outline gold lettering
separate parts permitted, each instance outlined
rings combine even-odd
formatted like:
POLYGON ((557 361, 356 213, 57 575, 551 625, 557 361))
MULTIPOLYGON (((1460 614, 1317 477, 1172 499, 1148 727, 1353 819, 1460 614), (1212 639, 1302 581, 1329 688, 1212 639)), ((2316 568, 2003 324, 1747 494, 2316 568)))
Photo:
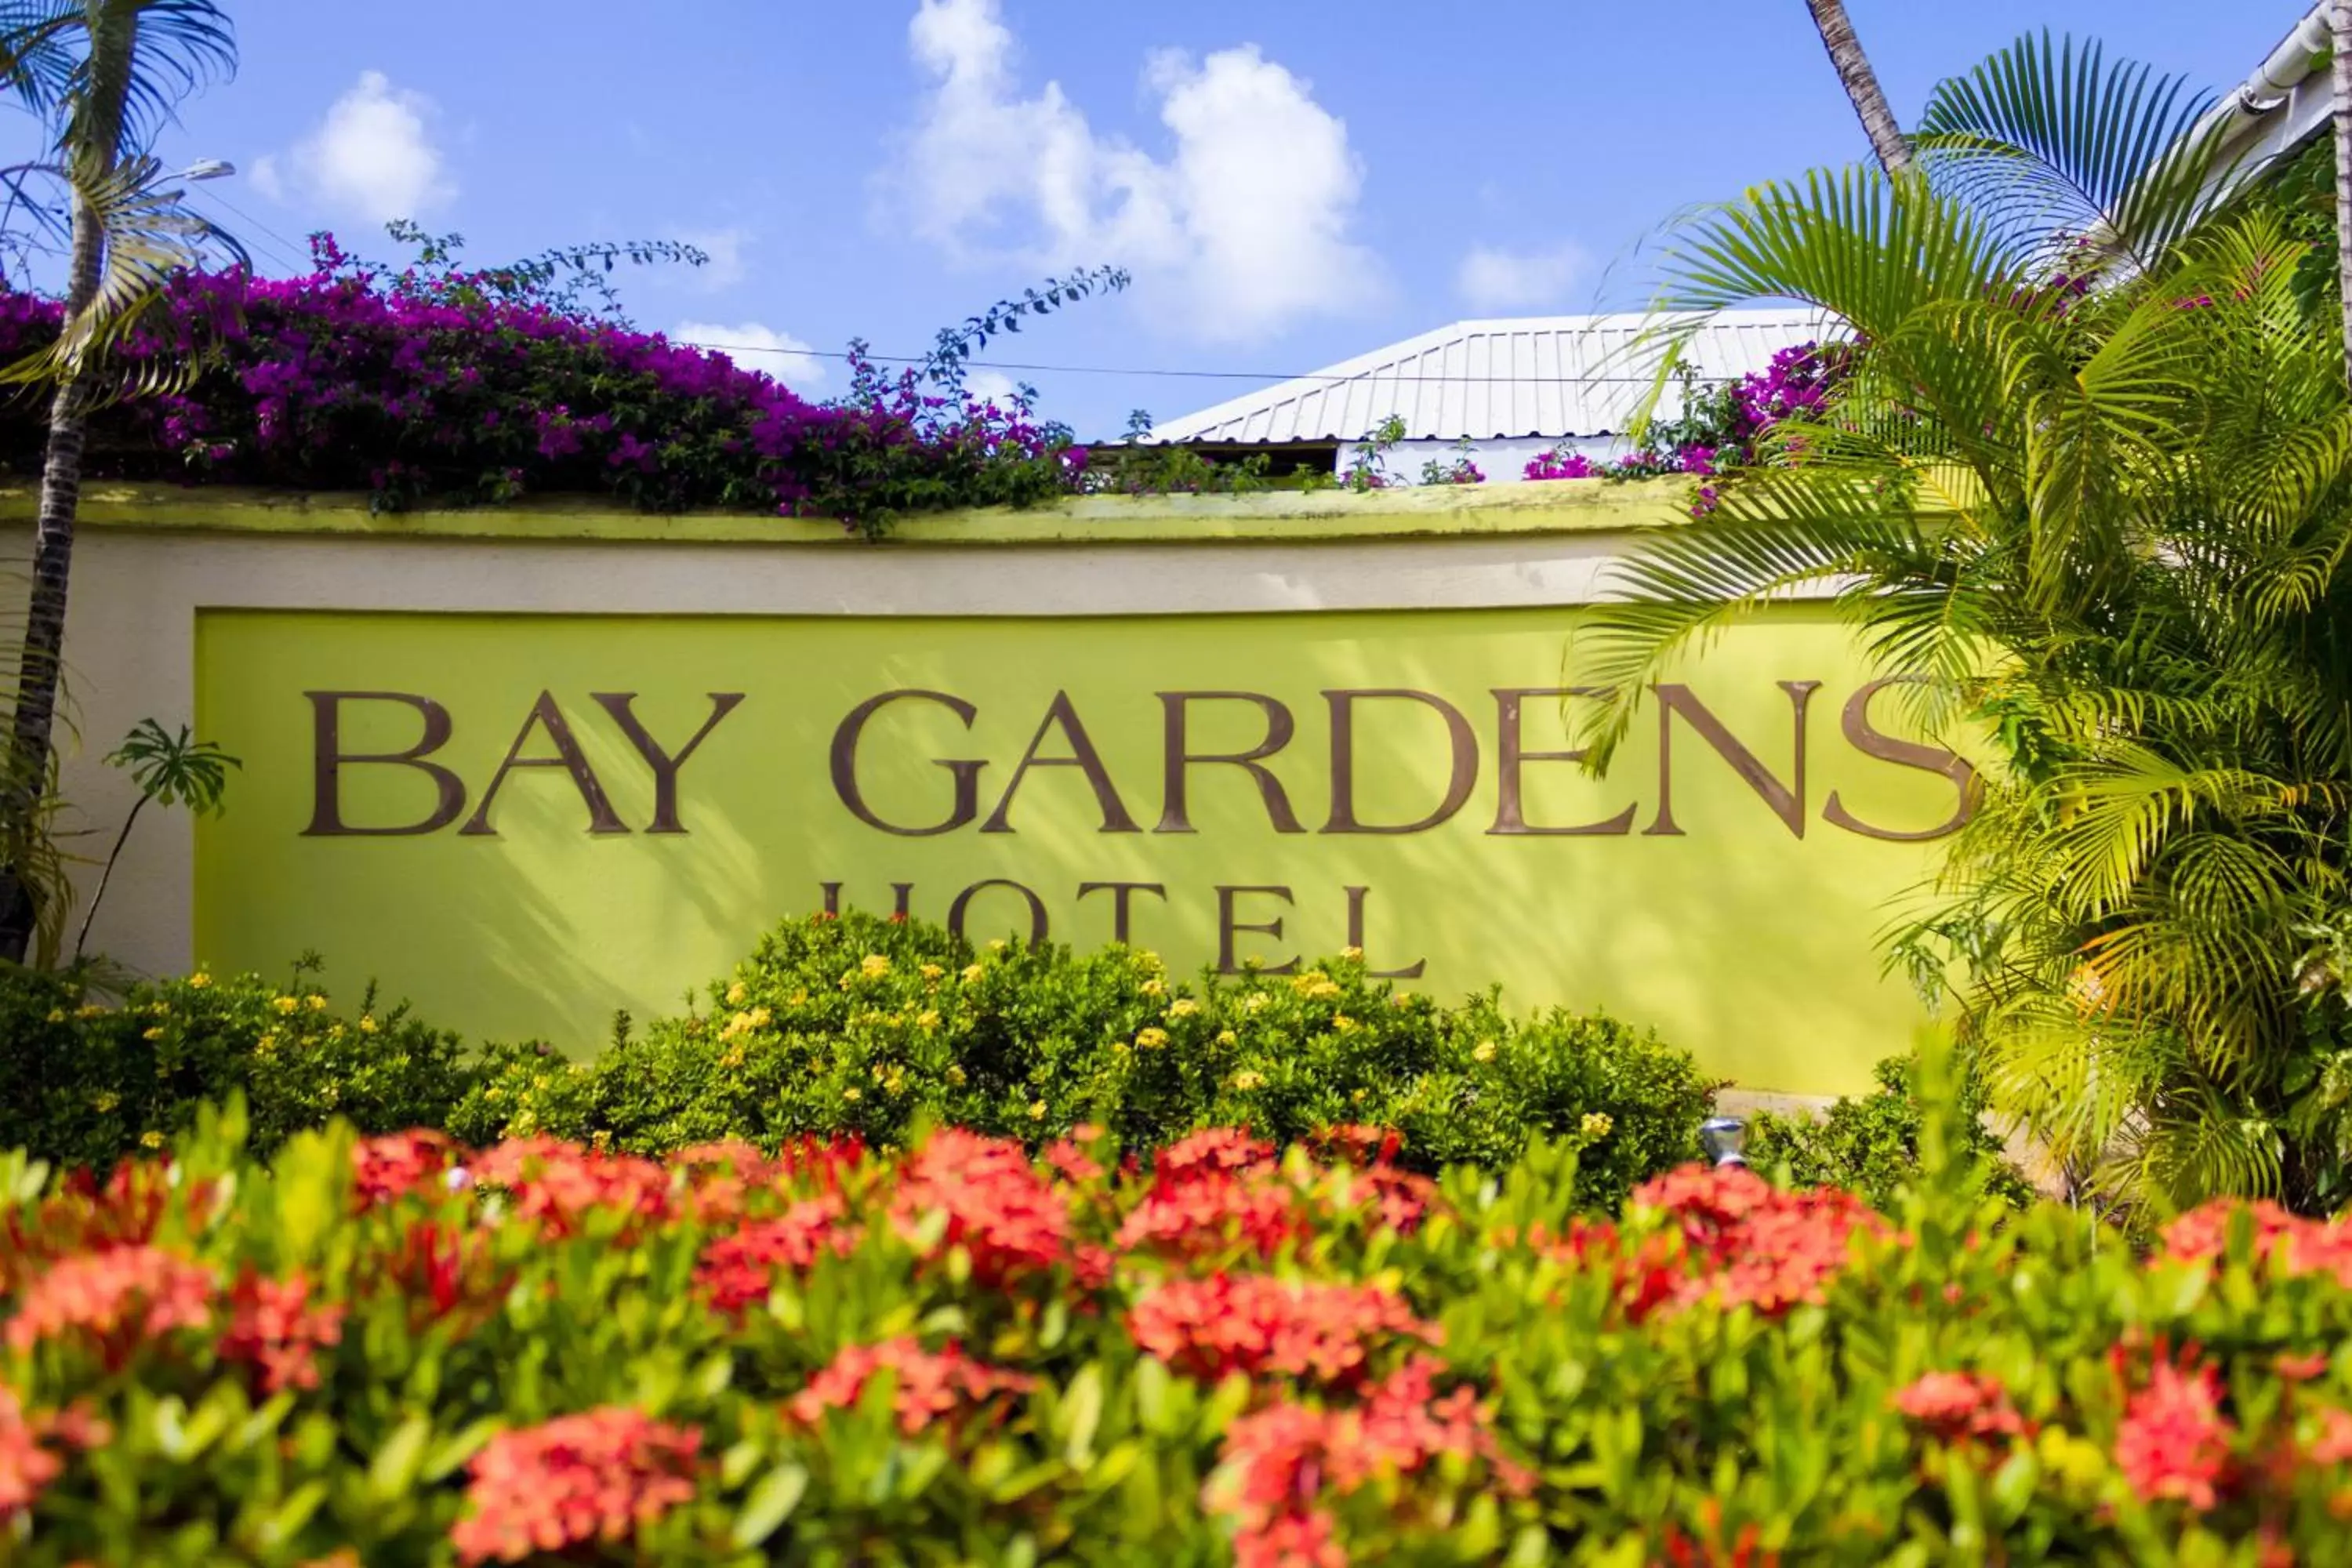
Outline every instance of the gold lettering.
POLYGON ((1041 945, 1048 940, 1048 919, 1043 901, 1033 890, 1016 881, 1002 879, 991 879, 975 883, 960 892, 951 902, 946 922, 950 934, 960 939, 965 936, 966 918, 971 903, 977 895, 990 888, 1007 888, 1018 892, 1028 905, 1031 918, 1030 946, 1041 945))
POLYGON ((709 716, 676 754, 666 752, 634 712, 635 693, 591 693, 593 699, 614 720, 651 770, 655 785, 655 807, 652 820, 646 831, 650 834, 685 834, 678 814, 677 776, 682 768, 719 722, 746 699, 742 692, 708 694, 713 708, 709 716))
POLYGON ((1466 718, 1449 702, 1431 693, 1406 689, 1324 690, 1331 719, 1330 757, 1332 802, 1330 817, 1321 831, 1328 834, 1408 835, 1426 831, 1452 818, 1467 800, 1475 784, 1478 756, 1475 737, 1466 718), (1419 701, 1441 714, 1449 735, 1451 771, 1444 798, 1436 809, 1416 822, 1400 825, 1369 825, 1358 819, 1354 799, 1355 772, 1354 704, 1371 698, 1419 701))
POLYGON ((1194 765, 1224 764, 1242 768, 1255 782, 1276 832, 1304 833, 1281 782, 1262 761, 1282 751, 1295 736, 1295 721, 1287 706, 1270 697, 1245 691, 1164 691, 1157 694, 1163 707, 1164 807, 1157 833, 1195 833, 1189 817, 1188 769, 1194 765), (1195 753, 1190 751, 1187 732, 1188 703, 1213 700, 1245 701, 1257 705, 1265 718, 1266 738, 1255 748, 1237 752, 1195 753))
POLYGON ((1057 692, 992 814, 979 830, 984 833, 1012 833, 1008 814, 1019 787, 1032 767, 1076 767, 1084 773, 1093 791, 1103 818, 1100 833, 1141 831, 1124 807, 1102 761, 1066 691, 1057 692), (1060 726, 1074 752, 1068 757, 1044 757, 1038 753, 1053 728, 1060 726))
POLYGON ((1795 837, 1804 837, 1806 808, 1806 719, 1811 694, 1822 684, 1818 681, 1782 681, 1778 683, 1792 702, 1792 781, 1785 784, 1683 684, 1659 684, 1654 689, 1660 706, 1660 803, 1656 817, 1644 836, 1679 836, 1684 832, 1673 816, 1672 778, 1674 720, 1679 715, 1777 815, 1795 837))
POLYGON ((1612 836, 1630 833, 1638 807, 1631 805, 1616 816, 1600 822, 1563 826, 1532 826, 1526 822, 1522 796, 1522 763, 1532 762, 1581 763, 1586 750, 1528 752, 1523 750, 1522 703, 1526 698, 1559 698, 1605 695, 1605 688, 1573 687, 1540 689, 1496 689, 1492 691, 1498 707, 1497 757, 1497 809, 1495 823, 1486 832, 1495 836, 1612 836))
POLYGON ((1918 676, 1896 676, 1875 680, 1863 687, 1844 704, 1841 728, 1850 744, 1870 757, 1944 776, 1953 782, 1958 796, 1954 814, 1943 823, 1924 831, 1902 832, 1873 827, 1852 814, 1833 791, 1822 808, 1825 820, 1846 830, 1871 838, 1893 841, 1924 841, 1942 837, 1958 830, 1973 814, 1981 798, 1976 772, 1967 761, 1948 750, 1899 739, 1877 730, 1870 721, 1869 709, 1875 693, 1891 685, 1918 681, 1918 676))
POLYGON ((551 692, 541 691, 505 757, 482 795, 474 816, 457 830, 460 836, 497 836, 489 819, 497 796, 510 773, 520 768, 561 768, 567 773, 589 810, 589 832, 598 835, 627 834, 629 830, 617 815, 551 692), (520 754, 531 739, 533 728, 543 728, 557 754, 550 757, 525 757, 520 754))
POLYGON ((1114 923, 1113 941, 1122 945, 1130 943, 1130 907, 1132 895, 1139 891, 1152 893, 1165 901, 1166 890, 1163 883, 1118 882, 1087 882, 1080 884, 1076 894, 1080 900, 1097 891, 1109 890, 1113 893, 1114 923))
MULTIPOLYGON (((1219 973, 1229 975, 1244 972, 1236 958, 1236 936, 1243 933, 1265 934, 1279 941, 1283 932, 1283 921, 1279 918, 1265 923, 1250 924, 1237 922, 1235 902, 1240 894, 1262 894, 1279 898, 1286 904, 1296 903, 1289 887, 1281 886, 1218 885, 1215 889, 1218 900, 1219 973)), ((1286 974, 1295 973, 1298 960, 1295 957, 1276 967, 1258 966, 1255 972, 1270 974, 1286 974)))
MULTIPOLYGON (((1365 909, 1370 891, 1368 887, 1349 886, 1345 889, 1348 900, 1348 945, 1360 952, 1367 951, 1365 909)), ((1419 978, 1425 969, 1426 960, 1423 959, 1402 968, 1383 971, 1368 969, 1366 973, 1374 978, 1419 978)))
POLYGON ((314 810, 303 836, 415 836, 433 833, 449 825, 462 814, 467 795, 461 779, 445 765, 425 760, 450 740, 454 723, 446 709, 430 698, 408 693, 376 691, 306 691, 314 710, 314 810), (339 787, 343 768, 355 764, 399 765, 415 769, 434 780, 437 795, 434 811, 420 823, 394 826, 352 826, 342 818, 339 787), (415 709, 424 718, 423 733, 415 744, 401 752, 357 754, 341 751, 341 704, 357 701, 394 702, 415 709))
POLYGON ((857 746, 866 723, 880 708, 902 699, 935 701, 955 714, 969 731, 976 717, 975 706, 949 693, 907 688, 880 693, 854 708, 836 729, 830 748, 830 772, 837 797, 853 815, 868 826, 898 837, 929 837, 950 832, 968 825, 977 814, 978 776, 985 764, 982 761, 933 759, 935 764, 949 769, 954 780, 952 804, 948 818, 929 826, 904 826, 886 821, 872 810, 865 799, 856 774, 857 746))

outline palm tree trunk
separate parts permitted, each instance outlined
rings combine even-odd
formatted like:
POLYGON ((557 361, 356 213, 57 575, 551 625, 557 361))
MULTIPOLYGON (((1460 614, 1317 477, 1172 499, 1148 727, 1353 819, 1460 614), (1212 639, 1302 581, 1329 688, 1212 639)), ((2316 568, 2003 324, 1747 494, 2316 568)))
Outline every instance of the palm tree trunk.
POLYGON ((1882 166, 1891 177, 1909 171, 1912 162, 1910 149, 1879 85, 1877 79, 1847 16, 1843 0, 1805 0, 1824 47, 1882 166))
POLYGON ((2347 357, 2347 385, 2352 385, 2352 0, 2334 0, 2331 11, 2334 54, 2332 67, 2333 118, 2336 182, 2336 196, 2339 283, 2347 357))
MULTIPOLYGON (((48 779, 87 421, 87 377, 79 355, 68 353, 52 404, 32 563, 30 595, 0 814, 12 836, 32 835, 48 779)), ((70 282, 64 320, 66 331, 76 331, 99 292, 103 261, 103 230, 88 201, 78 194, 74 205, 70 282)), ((37 892, 24 873, 21 850, 0 868, 0 958, 23 963, 41 918, 37 892)))

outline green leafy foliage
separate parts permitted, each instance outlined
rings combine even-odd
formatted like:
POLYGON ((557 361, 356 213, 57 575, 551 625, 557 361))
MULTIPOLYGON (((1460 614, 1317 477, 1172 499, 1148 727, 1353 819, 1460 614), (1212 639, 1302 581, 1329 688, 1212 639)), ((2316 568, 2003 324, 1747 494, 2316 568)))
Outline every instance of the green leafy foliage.
POLYGON ((1592 707, 1589 757, 1602 766, 1654 675, 1738 618, 1798 593, 1839 605, 1885 674, 1904 676, 1915 719, 1964 748, 1992 740, 1976 816, 1946 845, 1937 884, 1892 939, 1923 981, 1957 986, 1961 1020, 1991 1094, 2088 1187, 2159 1213, 2220 1192, 2273 1194, 2315 1212, 2338 1190, 2339 1136, 2306 1115, 2330 1046, 2295 989, 2299 932, 2343 905, 2352 839, 2352 455, 2339 321, 2310 311, 2311 226, 2261 201, 2214 205, 2222 150, 2205 133, 2182 141, 2203 104, 2177 82, 2073 44, 2030 37, 1936 93, 1918 142, 1929 178, 1889 182, 1870 169, 1817 172, 1698 215, 1682 232, 1661 299, 1672 338, 1716 310, 1762 299, 1801 300, 1843 322, 1842 374, 1825 399, 1776 424, 1753 464, 1727 478, 1707 514, 1644 543, 1577 642, 1576 679, 1613 694, 1592 707))
MULTIPOLYGON (((1930 1111, 1916 1092, 1917 1058, 1899 1056, 1880 1061, 1874 1070, 1879 1088, 1864 1097, 1839 1097, 1821 1119, 1767 1111, 1749 1120, 1746 1156, 1753 1167, 1801 1185, 1832 1185, 1855 1193, 1884 1212, 1898 1209, 1905 1191, 1918 1182, 1921 1173, 1921 1133, 1930 1111)), ((1989 1098, 1979 1076, 1969 1072, 1955 1089, 1966 1153, 1984 1164, 1990 1192, 2013 1206, 2026 1206, 2033 1196, 2032 1186, 2006 1158, 2003 1142, 1984 1124, 1989 1098)))
POLYGON ((241 1091, 249 1104, 250 1147, 266 1155, 299 1131, 319 1128, 339 1114, 371 1132, 441 1123, 471 1081, 460 1041, 365 994, 354 1010, 339 1009, 299 976, 290 990, 250 976, 215 978, 205 973, 132 987, 115 1003, 91 995, 80 975, 14 968, 0 972, 0 1127, 6 1141, 49 1163, 107 1169, 121 1157, 158 1147, 195 1125, 200 1105, 241 1091))
POLYGON ((1418 1177, 1363 1148, 1276 1151, 1227 1131, 1171 1147, 1150 1170, 1120 1169, 1108 1141, 1045 1149, 940 1131, 895 1152, 702 1150, 667 1164, 541 1141, 468 1153, 421 1136, 357 1141, 346 1125, 296 1138, 267 1166, 246 1152, 243 1111, 206 1112, 172 1154, 99 1189, 0 1157, 0 1281, 12 1563, 472 1565, 487 1562, 718 1564, 1281 1563, 1928 1565, 2060 1561, 2125 1565, 2336 1561, 2352 1405, 2352 1229, 2223 1203, 2185 1217, 2144 1256, 2074 1208, 1992 1200, 1939 1058, 1918 1070, 1920 1175, 1887 1218, 1832 1190, 1779 1191, 1750 1173, 1682 1169, 1643 1186, 1617 1220, 1578 1219, 1583 1136, 1532 1145, 1504 1171, 1418 1177))
POLYGON ((1712 1089, 1686 1057, 1612 1019, 1558 1013, 1515 1019, 1490 994, 1451 1008, 1368 974, 1360 956, 1340 955, 1293 974, 1174 981, 1152 953, 1116 947, 1089 953, 998 942, 977 949, 933 925, 854 913, 785 921, 698 1007, 619 1041, 592 1062, 568 1065, 535 1046, 491 1053, 450 1129, 472 1143, 543 1133, 649 1154, 732 1138, 772 1148, 796 1136, 854 1133, 876 1145, 897 1146, 919 1124, 950 1124, 1038 1144, 1086 1123, 1104 1128, 1122 1147, 1150 1151, 1206 1126, 1240 1125, 1285 1143, 1336 1124, 1396 1129, 1414 1168, 1508 1165, 1529 1140, 1607 1124, 1580 1178, 1588 1205, 1613 1204, 1635 1182, 1692 1155, 1712 1089))

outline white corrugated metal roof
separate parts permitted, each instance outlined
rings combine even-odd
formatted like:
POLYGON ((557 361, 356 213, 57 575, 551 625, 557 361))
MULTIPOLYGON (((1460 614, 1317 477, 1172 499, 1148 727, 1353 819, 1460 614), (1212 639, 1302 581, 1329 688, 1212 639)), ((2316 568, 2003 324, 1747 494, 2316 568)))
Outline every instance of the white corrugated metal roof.
MULTIPOLYGON (((1393 414, 1403 418, 1407 440, 1594 436, 1623 431, 1650 388, 1659 355, 1655 316, 1630 313, 1464 321, 1158 426, 1154 441, 1276 443, 1360 439, 1393 414)), ((1697 329, 1685 355, 1706 381, 1730 379, 1764 370, 1776 352, 1823 337, 1831 320, 1808 308, 1723 311, 1697 329)))

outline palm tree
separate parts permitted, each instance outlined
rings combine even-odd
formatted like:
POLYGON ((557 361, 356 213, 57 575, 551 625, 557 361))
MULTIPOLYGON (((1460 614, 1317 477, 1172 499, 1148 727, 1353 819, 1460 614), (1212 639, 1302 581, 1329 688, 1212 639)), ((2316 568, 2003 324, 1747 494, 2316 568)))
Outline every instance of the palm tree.
POLYGON ((1843 0, 1805 0, 1824 47, 1884 171, 1892 177, 1908 172, 1912 163, 1911 152, 1846 14, 1843 0))
POLYGON ((2337 240, 2337 268, 2343 316, 2342 326, 2347 379, 2352 381, 2352 0, 2333 0, 2330 14, 2333 51, 2332 66, 2333 130, 2336 156, 2336 199, 2337 240))
POLYGON ((1578 680, 1617 692, 1591 714, 1593 761, 1601 766, 1663 662, 1789 593, 1825 595, 1853 621, 1874 660, 1909 676, 1917 721, 1988 736, 1983 807, 1950 847, 1930 903, 1896 934, 1929 978, 1956 970, 1964 1020, 1997 1097, 2080 1170, 2116 1188, 2178 1202, 2225 1189, 2324 1202, 2336 1128, 2311 1127, 2311 1087, 2344 1043, 2312 1038, 2295 982, 2301 935, 2345 902, 2352 819, 2352 414, 2334 321, 2315 320, 2293 286, 2301 247, 2256 200, 2215 215, 2210 191, 2228 186, 2216 137, 2190 134, 2207 103, 2179 82, 2046 37, 2024 40, 1935 91, 1916 142, 1924 180, 1849 169, 1766 187, 1692 222, 1668 263, 1663 334, 1673 343, 1712 311, 1760 299, 1805 300, 1842 324, 1844 378, 1827 407, 1769 433, 1762 464, 1724 485, 1714 511, 1651 542, 1625 569, 1633 601, 1598 613, 1577 640, 1578 680))
POLYGON ((49 426, 35 537, 30 589, 0 800, 8 863, 0 866, 0 957, 22 962, 40 922, 62 921, 62 907, 38 887, 35 839, 50 775, 72 550, 88 416, 120 384, 108 368, 108 354, 154 300, 171 270, 194 263, 216 230, 186 210, 145 147, 182 98, 214 74, 234 70, 235 45, 231 24, 214 0, 12 0, 0 5, 0 81, 49 125, 54 136, 51 158, 11 172, 19 192, 27 175, 47 176, 62 190, 68 255, 63 328, 56 347, 10 374, 50 386, 49 426))

